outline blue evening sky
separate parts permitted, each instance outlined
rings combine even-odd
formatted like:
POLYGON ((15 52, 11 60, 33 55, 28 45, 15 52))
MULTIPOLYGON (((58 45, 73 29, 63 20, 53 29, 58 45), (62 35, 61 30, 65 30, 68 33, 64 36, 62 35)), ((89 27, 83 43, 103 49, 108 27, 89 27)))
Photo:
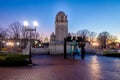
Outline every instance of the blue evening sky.
POLYGON ((87 29, 94 32, 99 33, 103 31, 107 31, 114 35, 118 35, 116 36, 120 37, 120 0, 0 0, 0 25, 3 25, 1 26, 6 27, 11 23, 15 21, 20 21, 18 22, 23 23, 24 20, 28 20, 31 24, 33 22, 31 21, 37 20, 39 23, 40 24, 37 30, 40 31, 38 32, 45 35, 50 34, 52 33, 50 32, 54 32, 55 25, 54 24, 56 14, 60 11, 64 11, 67 14, 69 23, 69 32, 77 32, 78 30, 87 29))

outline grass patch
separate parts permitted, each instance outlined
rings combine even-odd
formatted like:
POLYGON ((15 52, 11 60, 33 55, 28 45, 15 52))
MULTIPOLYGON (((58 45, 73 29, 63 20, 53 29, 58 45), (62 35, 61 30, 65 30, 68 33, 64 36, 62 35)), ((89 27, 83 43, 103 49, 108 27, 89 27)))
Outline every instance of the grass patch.
POLYGON ((29 56, 28 55, 16 54, 0 54, 0 66, 23 66, 28 64, 28 61, 26 60, 29 56))

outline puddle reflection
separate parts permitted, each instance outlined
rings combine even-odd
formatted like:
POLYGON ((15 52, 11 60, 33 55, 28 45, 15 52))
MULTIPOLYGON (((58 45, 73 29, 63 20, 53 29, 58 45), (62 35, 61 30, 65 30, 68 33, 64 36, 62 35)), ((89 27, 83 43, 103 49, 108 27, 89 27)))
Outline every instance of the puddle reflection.
POLYGON ((96 80, 101 79, 101 67, 99 63, 100 63, 97 56, 93 56, 91 59, 90 64, 90 70, 91 76, 93 76, 96 80))

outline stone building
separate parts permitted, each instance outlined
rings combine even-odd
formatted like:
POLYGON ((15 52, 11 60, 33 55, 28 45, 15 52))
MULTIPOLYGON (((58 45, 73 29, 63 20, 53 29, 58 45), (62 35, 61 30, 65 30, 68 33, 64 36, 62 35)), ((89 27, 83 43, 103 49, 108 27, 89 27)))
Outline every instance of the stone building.
POLYGON ((50 36, 50 42, 56 41, 55 40, 55 36, 54 31, 50 36))
POLYGON ((53 32, 50 37, 49 49, 49 53, 52 54, 63 54, 64 52, 64 37, 65 39, 68 35, 68 22, 66 14, 62 11, 61 11, 57 13, 55 20, 55 35, 53 32))
POLYGON ((68 20, 67 20, 67 15, 63 11, 58 12, 56 16, 56 19, 55 19, 55 34, 53 34, 51 35, 51 40, 57 41, 56 42, 61 42, 64 41, 64 38, 67 37, 68 34, 68 20), (53 38, 53 37, 55 37, 53 38), (54 38, 56 38, 54 39, 54 38))

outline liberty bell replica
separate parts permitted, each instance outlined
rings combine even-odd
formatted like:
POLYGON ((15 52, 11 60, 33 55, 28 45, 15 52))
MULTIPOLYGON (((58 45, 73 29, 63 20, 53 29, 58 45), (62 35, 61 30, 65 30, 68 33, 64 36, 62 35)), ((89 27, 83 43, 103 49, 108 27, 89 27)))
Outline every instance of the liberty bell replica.
POLYGON ((75 56, 76 55, 80 55, 80 48, 78 47, 78 43, 75 38, 74 36, 72 40, 70 43, 70 48, 69 53, 73 55, 73 59, 75 56))

